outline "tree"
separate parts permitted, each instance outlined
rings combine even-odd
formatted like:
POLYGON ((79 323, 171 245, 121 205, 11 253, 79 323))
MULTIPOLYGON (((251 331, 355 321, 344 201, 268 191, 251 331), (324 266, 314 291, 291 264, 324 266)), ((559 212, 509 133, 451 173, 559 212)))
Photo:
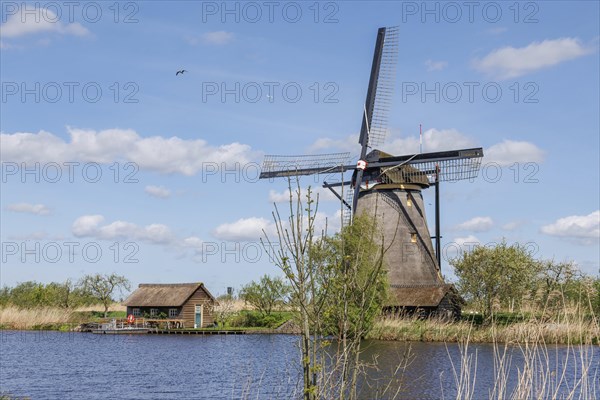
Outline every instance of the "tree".
POLYGON ((11 288, 7 286, 3 286, 0 290, 0 307, 4 307, 8 305, 10 302, 11 296, 10 298, 11 288))
POLYGON ((535 278, 541 268, 541 263, 534 260, 531 253, 524 247, 518 244, 510 246, 504 241, 493 247, 483 246, 477 246, 470 252, 465 252, 449 262, 454 268, 458 279, 457 288, 464 298, 478 306, 486 318, 491 317, 496 303, 507 305, 513 302, 520 303, 526 293, 530 292, 535 278))
POLYGON ((285 221, 281 216, 276 203, 273 218, 277 229, 277 240, 275 244, 263 230, 265 239, 261 241, 266 250, 271 256, 276 266, 283 271, 292 289, 293 308, 297 310, 301 334, 301 362, 303 374, 303 395, 305 400, 311 400, 317 398, 317 373, 320 366, 324 364, 319 353, 319 326, 313 323, 320 320, 318 316, 322 309, 322 304, 317 296, 319 289, 318 280, 315 276, 317 272, 312 257, 314 253, 312 249, 315 242, 315 223, 318 205, 312 198, 312 192, 309 187, 306 197, 306 204, 303 200, 298 179, 296 191, 292 191, 291 180, 288 180, 289 196, 289 216, 285 221))
POLYGON ((303 197, 298 180, 296 189, 292 190, 291 180, 289 180, 289 217, 283 219, 276 204, 273 215, 278 236, 273 242, 263 230, 263 245, 272 258, 276 266, 282 270, 291 288, 290 302, 300 329, 301 362, 303 374, 303 395, 305 400, 324 398, 356 398, 357 377, 360 370, 359 359, 361 338, 368 330, 373 319, 381 310, 381 302, 385 294, 385 274, 383 270, 383 239, 378 236, 374 219, 355 218, 353 225, 344 229, 341 234, 328 238, 326 226, 317 233, 318 197, 314 201, 310 186, 303 197), (337 350, 332 354, 324 337, 334 332, 341 338, 337 350))
POLYGON ((80 283, 84 291, 101 302, 104 307, 104 317, 106 318, 108 314, 108 309, 113 300, 112 295, 118 289, 121 293, 123 289, 130 290, 130 281, 123 276, 119 276, 114 273, 109 275, 97 274, 84 276, 81 280, 80 283))
POLYGON ((219 327, 224 327, 225 325, 236 312, 235 300, 234 296, 230 294, 226 294, 218 297, 216 303, 212 306, 212 310, 215 321, 219 327))
POLYGON ((81 288, 74 284, 71 279, 68 279, 62 283, 52 282, 45 286, 46 298, 49 306, 61 307, 66 309, 75 307, 85 302, 85 299, 81 288))
POLYGON ((351 399, 357 398, 356 388, 360 369, 359 356, 361 352, 361 341, 370 331, 376 317, 380 314, 387 298, 388 281, 383 258, 385 251, 383 238, 378 228, 378 221, 371 215, 365 213, 353 217, 352 224, 345 227, 336 235, 324 237, 315 248, 320 254, 314 256, 318 266, 319 276, 323 278, 321 285, 328 290, 320 291, 329 298, 324 300, 323 325, 326 333, 336 335, 339 345, 337 362, 339 370, 338 390, 341 394, 351 399))
POLYGON ((541 263, 541 270, 536 283, 535 289, 540 305, 543 309, 561 307, 565 292, 565 288, 571 287, 574 281, 578 280, 579 273, 574 262, 562 262, 558 263, 553 260, 546 260, 541 263))
POLYGON ((25 281, 27 282, 18 283, 10 292, 11 303, 19 307, 26 308, 30 308, 48 306, 49 302, 47 298, 47 293, 45 289, 44 284, 33 281, 25 281))
POLYGON ((273 310, 284 303, 286 297, 289 295, 290 289, 281 277, 276 277, 272 278, 265 274, 258 282, 253 281, 247 285, 243 287, 240 293, 240 298, 253 306, 264 316, 270 315, 273 310))

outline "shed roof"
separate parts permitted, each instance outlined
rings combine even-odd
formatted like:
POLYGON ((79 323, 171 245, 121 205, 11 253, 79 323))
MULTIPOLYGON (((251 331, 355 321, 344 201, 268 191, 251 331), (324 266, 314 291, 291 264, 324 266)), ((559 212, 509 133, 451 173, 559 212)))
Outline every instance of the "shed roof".
POLYGON ((202 283, 177 283, 175 284, 140 284, 136 290, 123 302, 124 305, 129 306, 148 307, 152 306, 161 307, 178 307, 183 305, 194 293, 198 288, 202 288, 213 301, 214 299, 210 292, 206 289, 202 283))
POLYGON ((390 287, 390 306, 411 307, 437 307, 448 292, 454 291, 453 286, 451 285, 441 285, 437 286, 425 286, 403 287, 390 287))

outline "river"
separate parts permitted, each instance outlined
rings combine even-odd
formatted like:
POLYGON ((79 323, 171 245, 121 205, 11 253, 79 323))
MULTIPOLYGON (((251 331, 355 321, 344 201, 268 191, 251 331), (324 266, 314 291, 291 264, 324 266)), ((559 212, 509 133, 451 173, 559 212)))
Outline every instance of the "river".
MULTIPOLYGON (((0 331, 0 393, 42 399, 288 399, 297 397, 300 376, 298 368, 298 338, 290 335, 179 336, 167 335, 100 335, 43 331, 0 331)), ((399 399, 455 399, 460 386, 454 376, 453 367, 459 372, 461 365, 461 348, 458 344, 367 341, 365 345, 364 361, 376 360, 378 368, 367 370, 367 384, 361 383, 361 399, 390 398, 397 389, 399 399), (389 390, 382 395, 382 389, 389 381, 389 390), (404 361, 408 365, 397 370, 404 361)), ((540 370, 530 376, 536 376, 533 387, 559 386, 563 394, 572 390, 575 382, 581 383, 574 390, 585 398, 596 398, 600 393, 600 352, 597 347, 573 348, 562 346, 538 347, 537 362, 529 365, 540 370), (540 383, 539 376, 545 376, 548 383, 540 383), (590 370, 582 374, 582 368, 588 366, 590 370)), ((470 378, 462 388, 469 387, 474 399, 488 398, 497 380, 494 366, 504 347, 495 348, 490 344, 470 344, 465 353, 470 356, 470 378)), ((523 354, 527 349, 512 346, 507 348, 507 359, 510 363, 505 374, 509 393, 516 387, 519 370, 523 371, 525 364, 523 354)))

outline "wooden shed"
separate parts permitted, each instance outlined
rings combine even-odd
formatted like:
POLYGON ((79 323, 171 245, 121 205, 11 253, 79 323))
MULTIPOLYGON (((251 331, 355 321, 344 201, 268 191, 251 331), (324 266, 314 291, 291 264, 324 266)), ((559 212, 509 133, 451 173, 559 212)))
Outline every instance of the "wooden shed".
POLYGON ((202 283, 178 283, 174 284, 140 284, 136 290, 122 303, 127 306, 127 314, 136 317, 177 319, 182 320, 186 328, 201 328, 210 326, 214 324, 213 310, 216 300, 202 283))

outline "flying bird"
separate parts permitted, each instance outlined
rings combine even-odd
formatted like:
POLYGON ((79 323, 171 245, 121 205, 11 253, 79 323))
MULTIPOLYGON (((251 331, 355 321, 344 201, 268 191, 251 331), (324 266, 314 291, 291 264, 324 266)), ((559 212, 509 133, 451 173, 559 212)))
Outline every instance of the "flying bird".
POLYGON ((182 69, 184 70, 180 70, 176 72, 176 76, 180 74, 182 74, 186 72, 187 72, 189 71, 182 69))

